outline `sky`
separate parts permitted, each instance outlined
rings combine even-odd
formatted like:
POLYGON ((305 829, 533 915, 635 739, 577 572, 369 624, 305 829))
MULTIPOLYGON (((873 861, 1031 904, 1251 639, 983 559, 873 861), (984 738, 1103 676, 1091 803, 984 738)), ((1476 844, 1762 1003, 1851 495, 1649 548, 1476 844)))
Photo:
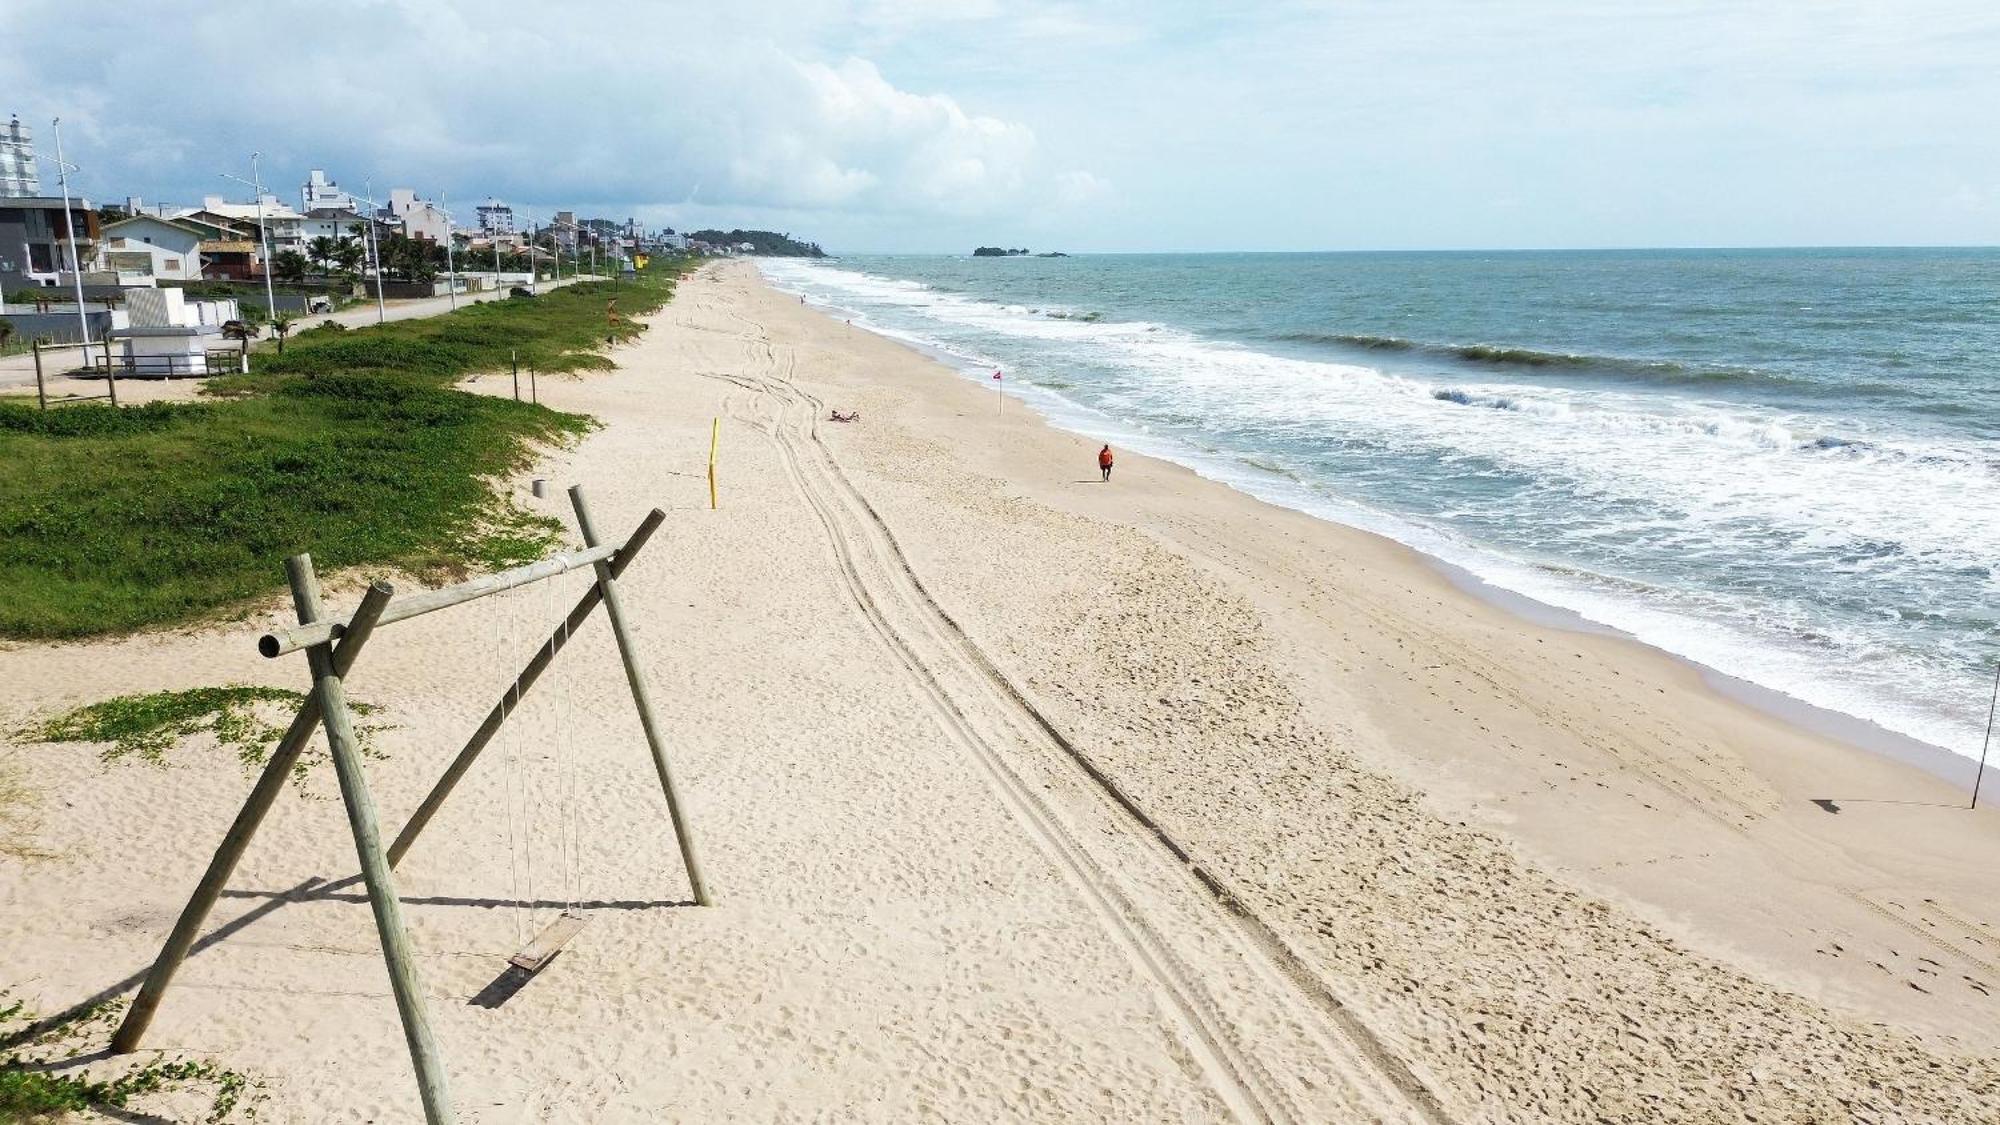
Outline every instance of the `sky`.
POLYGON ((309 168, 324 168, 345 188, 411 187, 464 213, 490 196, 543 215, 557 208, 681 229, 745 226, 788 231, 838 252, 963 252, 980 243, 1068 251, 1350 250, 1543 247, 1994 244, 2000 241, 2000 5, 1987 0, 1621 0, 1617 2, 1071 3, 1048 0, 777 0, 754 4, 396 0, 231 0, 97 9, 84 27, 73 0, 0 0, 0 113, 17 112, 46 149, 58 115, 75 186, 95 202, 196 202, 209 193, 248 197, 221 173, 249 176, 252 150, 277 195, 294 201, 309 168))

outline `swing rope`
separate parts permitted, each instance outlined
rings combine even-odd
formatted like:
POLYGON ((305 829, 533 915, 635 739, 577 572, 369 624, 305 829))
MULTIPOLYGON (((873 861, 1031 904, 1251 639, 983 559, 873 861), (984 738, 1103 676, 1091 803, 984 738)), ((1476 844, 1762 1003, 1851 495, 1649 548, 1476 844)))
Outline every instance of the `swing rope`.
MULTIPOLYGON (((526 895, 527 931, 531 935, 539 931, 535 911, 539 902, 534 871, 536 805, 533 799, 538 789, 530 784, 532 769, 521 772, 520 779, 523 802, 524 827, 522 852, 526 878, 526 895)), ((526 595, 517 591, 513 596, 515 623, 519 626, 523 608, 520 603, 526 595)), ((516 689, 511 692, 513 696, 513 706, 517 708, 521 702, 520 692, 516 689)), ((517 638, 508 651, 516 651, 519 643, 518 636, 524 630, 517 630, 517 638)))
MULTIPOLYGON (((522 912, 523 907, 519 839, 522 833, 516 831, 517 807, 515 776, 519 767, 518 739, 511 729, 511 721, 519 703, 519 693, 511 688, 503 698, 503 715, 499 735, 504 741, 503 776, 510 896, 515 905, 513 916, 517 945, 526 942, 522 912)), ((494 615, 495 651, 504 654, 512 651, 516 631, 513 627, 516 618, 514 596, 511 592, 500 596, 505 599, 501 612, 494 615)))
MULTIPOLYGON (((570 733, 569 719, 574 713, 573 676, 563 675, 563 692, 556 697, 554 708, 554 747, 556 762, 556 778, 559 806, 558 847, 562 870, 562 889, 565 913, 573 913, 578 896, 581 864, 581 837, 577 795, 580 789, 580 768, 570 733)), ((558 616, 562 603, 557 594, 557 582, 546 582, 548 615, 559 620, 558 633, 560 643, 566 647, 569 637, 567 615, 558 616)))

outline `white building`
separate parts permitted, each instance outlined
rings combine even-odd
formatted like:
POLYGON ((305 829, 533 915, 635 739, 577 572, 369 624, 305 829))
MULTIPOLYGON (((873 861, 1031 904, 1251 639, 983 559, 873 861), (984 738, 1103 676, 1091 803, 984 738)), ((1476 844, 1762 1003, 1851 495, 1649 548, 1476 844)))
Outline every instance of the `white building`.
POLYGON ((15 116, 6 127, 0 127, 0 197, 34 197, 40 194, 38 170, 30 131, 15 116))
POLYGON ((497 201, 479 205, 477 211, 480 231, 487 235, 502 235, 515 233, 515 227, 512 208, 497 201))
POLYGON ((302 187, 300 213, 309 213, 316 210, 353 210, 357 206, 352 196, 340 189, 336 183, 330 180, 323 169, 313 169, 309 174, 309 179, 302 187))
POLYGON ((300 228, 302 238, 309 245, 315 238, 324 237, 335 240, 346 238, 360 239, 364 237, 368 219, 355 210, 342 208, 324 208, 315 210, 301 217, 300 228))
POLYGON ((405 237, 441 244, 450 237, 450 223, 445 213, 429 200, 418 199, 412 189, 396 188, 391 190, 388 205, 388 218, 400 226, 405 237))
POLYGON ((241 316, 236 300, 188 301, 180 288, 136 289, 126 297, 126 309, 113 313, 113 327, 107 337, 121 344, 126 370, 134 375, 173 376, 213 374, 223 370, 242 370, 241 350, 223 348, 222 325, 241 316), (228 349, 230 366, 210 367, 211 352, 219 353, 228 349))
MULTIPOLYGON (((288 250, 303 252, 305 239, 302 234, 303 215, 280 203, 275 196, 267 194, 262 197, 261 215, 272 256, 288 250)), ((259 220, 260 208, 258 202, 242 203, 225 202, 221 196, 206 196, 201 207, 187 210, 182 215, 204 212, 240 223, 255 231, 259 220)))
POLYGON ((120 286, 156 286, 159 280, 196 281, 202 277, 199 248, 204 236, 202 231, 173 221, 148 215, 135 216, 104 225, 98 252, 99 268, 117 273, 120 286))

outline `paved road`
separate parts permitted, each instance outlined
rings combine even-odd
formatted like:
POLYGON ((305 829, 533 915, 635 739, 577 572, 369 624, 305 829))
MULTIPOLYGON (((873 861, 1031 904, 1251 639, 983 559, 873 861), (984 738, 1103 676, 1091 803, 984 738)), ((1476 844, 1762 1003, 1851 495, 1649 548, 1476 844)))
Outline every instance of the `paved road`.
MULTIPOLYGON (((393 321, 433 316, 451 311, 455 306, 453 298, 448 296, 391 300, 384 302, 384 320, 393 321)), ((331 319, 352 327, 362 327, 378 323, 378 306, 371 296, 367 301, 332 314, 299 315, 297 328, 303 329, 331 319)), ((34 382, 34 365, 32 353, 23 355, 0 357, 0 394, 9 388, 32 387, 34 382)), ((503 289, 457 295, 456 306, 501 298, 508 290, 503 289)), ((543 281, 540 287, 545 291, 556 286, 573 284, 578 279, 567 278, 559 282, 543 281)), ((57 352, 58 357, 74 359, 75 351, 57 352)), ((46 362, 51 374, 56 368, 55 359, 46 362)))

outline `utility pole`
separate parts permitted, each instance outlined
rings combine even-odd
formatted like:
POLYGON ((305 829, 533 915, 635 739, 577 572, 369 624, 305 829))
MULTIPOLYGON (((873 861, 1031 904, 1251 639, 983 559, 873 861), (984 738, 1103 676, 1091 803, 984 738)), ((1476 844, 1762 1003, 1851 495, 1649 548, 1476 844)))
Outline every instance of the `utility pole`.
POLYGON ((447 256, 448 288, 451 309, 455 312, 457 283, 453 252, 453 218, 448 209, 448 200, 445 191, 440 191, 440 208, 447 221, 446 237, 444 241, 447 256))
POLYGON ((270 319, 274 321, 277 315, 272 277, 272 261, 262 200, 264 196, 259 169, 260 152, 252 152, 252 163, 253 177, 249 181, 229 173, 221 173, 225 178, 253 187, 257 210, 260 245, 263 256, 263 270, 267 293, 267 311, 270 319))
MULTIPOLYGON (((487 231, 494 260, 494 287, 497 294, 501 284, 501 261, 497 230, 487 231)), ((497 207, 497 198, 489 197, 491 207, 497 207)), ((482 221, 482 229, 486 224, 482 221)))
POLYGON ((378 310, 378 324, 386 323, 386 309, 383 294, 383 268, 379 248, 379 239, 376 235, 376 216, 379 206, 372 198, 372 179, 364 178, 364 200, 368 205, 369 211, 366 217, 365 231, 372 249, 371 253, 374 261, 378 310))
POLYGON ((538 295, 539 291, 538 287, 539 271, 535 258, 537 248, 535 244, 535 230, 532 218, 532 209, 524 209, 524 215, 530 228, 530 234, 527 250, 527 255, 531 282, 530 286, 531 294, 538 295))
POLYGON ((75 168, 64 159, 60 133, 60 117, 51 120, 57 152, 56 156, 64 206, 64 225, 68 234, 70 257, 84 358, 89 363, 90 332, 85 310, 74 215, 71 208, 67 179, 69 171, 75 168))

